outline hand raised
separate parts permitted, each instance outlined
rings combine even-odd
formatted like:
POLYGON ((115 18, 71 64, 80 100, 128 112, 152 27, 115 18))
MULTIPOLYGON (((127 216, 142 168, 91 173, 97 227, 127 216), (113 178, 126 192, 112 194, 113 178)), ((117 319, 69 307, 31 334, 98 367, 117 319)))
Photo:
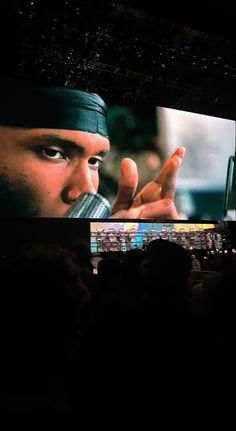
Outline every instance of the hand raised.
POLYGON ((185 147, 178 147, 174 152, 164 163, 161 170, 155 178, 150 182, 135 196, 138 183, 138 177, 137 166, 133 160, 126 158, 122 160, 118 186, 118 194, 113 206, 113 218, 145 218, 168 219, 178 219, 179 217, 174 204, 174 199, 176 187, 176 177, 185 153, 185 147))

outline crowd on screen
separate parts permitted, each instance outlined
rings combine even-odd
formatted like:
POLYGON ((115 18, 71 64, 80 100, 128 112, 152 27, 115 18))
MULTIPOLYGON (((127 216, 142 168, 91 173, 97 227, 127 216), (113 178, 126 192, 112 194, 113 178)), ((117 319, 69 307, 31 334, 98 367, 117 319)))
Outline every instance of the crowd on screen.
POLYGON ((114 251, 126 251, 135 248, 146 248, 149 242, 155 239, 160 239, 172 241, 188 249, 203 250, 211 250, 213 249, 218 250, 230 248, 230 242, 228 236, 225 232, 219 232, 212 230, 208 230, 194 231, 193 229, 189 231, 179 230, 181 231, 163 229, 159 231, 157 230, 143 230, 137 233, 134 229, 128 230, 118 229, 120 230, 110 229, 98 229, 91 233, 91 247, 93 252, 114 251))

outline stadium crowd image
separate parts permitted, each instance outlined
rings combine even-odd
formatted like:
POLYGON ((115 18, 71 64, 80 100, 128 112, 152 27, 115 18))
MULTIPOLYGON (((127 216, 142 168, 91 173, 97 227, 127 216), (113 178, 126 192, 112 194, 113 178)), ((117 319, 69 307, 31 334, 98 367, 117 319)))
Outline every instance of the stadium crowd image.
POLYGON ((178 244, 189 250, 226 250, 231 248, 230 238, 227 225, 227 222, 211 223, 155 223, 143 222, 137 223, 119 222, 115 223, 109 222, 90 222, 90 245, 92 253, 112 251, 121 251, 125 252, 134 248, 145 249, 148 243, 155 239, 169 240, 178 244))

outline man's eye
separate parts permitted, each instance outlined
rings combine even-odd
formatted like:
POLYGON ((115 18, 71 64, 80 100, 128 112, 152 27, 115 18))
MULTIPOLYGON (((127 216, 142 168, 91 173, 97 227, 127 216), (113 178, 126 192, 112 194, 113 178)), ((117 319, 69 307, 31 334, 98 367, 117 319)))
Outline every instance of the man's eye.
POLYGON ((66 158, 63 152, 56 149, 50 148, 45 148, 42 150, 42 154, 43 154, 45 158, 52 160, 61 160, 66 158))
POLYGON ((90 157, 88 161, 89 165, 90 165, 94 167, 99 168, 102 166, 103 162, 104 161, 100 159, 95 157, 91 157, 91 159, 90 157))

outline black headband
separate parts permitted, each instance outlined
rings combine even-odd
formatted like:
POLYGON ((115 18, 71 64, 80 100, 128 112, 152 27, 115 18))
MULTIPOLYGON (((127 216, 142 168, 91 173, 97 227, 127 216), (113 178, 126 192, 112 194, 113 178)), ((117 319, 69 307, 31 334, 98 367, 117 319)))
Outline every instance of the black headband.
POLYGON ((47 85, 39 85, 26 81, 2 77, 0 79, 0 124, 8 126, 28 128, 39 128, 62 129, 77 130, 98 133, 103 136, 108 137, 107 124, 107 107, 104 101, 96 94, 63 87, 59 87, 47 85))

